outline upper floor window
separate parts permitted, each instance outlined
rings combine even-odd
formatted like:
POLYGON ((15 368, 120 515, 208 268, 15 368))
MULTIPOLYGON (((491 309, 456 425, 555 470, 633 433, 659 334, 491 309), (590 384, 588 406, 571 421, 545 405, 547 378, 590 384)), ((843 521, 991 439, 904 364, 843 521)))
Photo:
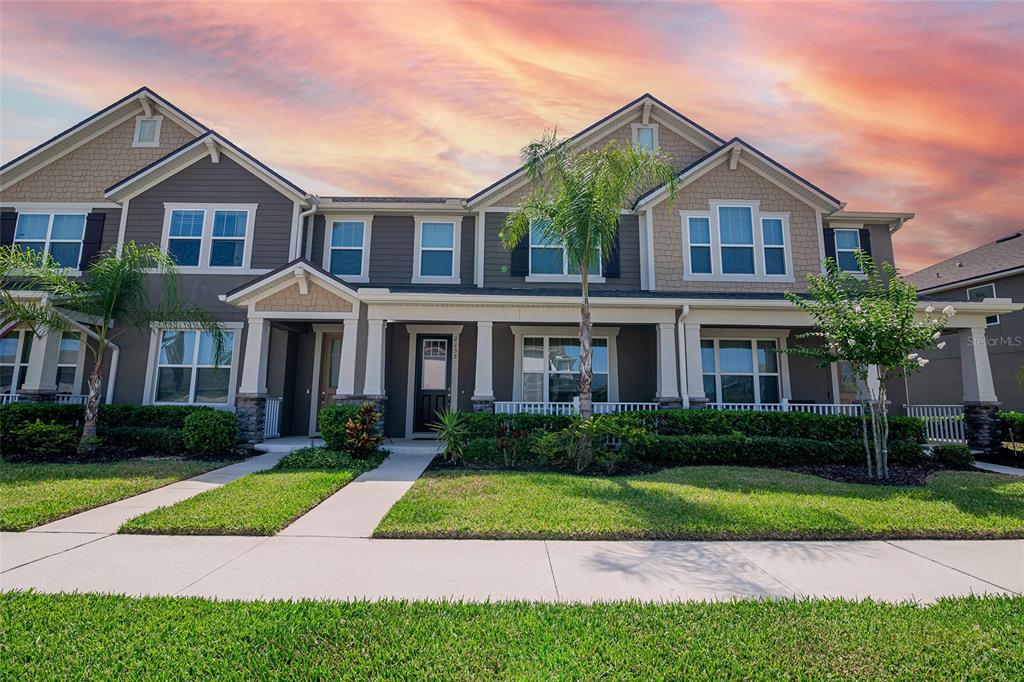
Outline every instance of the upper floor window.
POLYGON ((253 222, 257 205, 238 205, 216 204, 207 205, 165 204, 166 209, 163 248, 181 268, 209 269, 215 272, 225 269, 235 270, 248 267, 251 256, 253 222))
MULTIPOLYGON (((968 301, 981 301, 987 298, 995 298, 996 294, 994 284, 990 283, 984 285, 968 288, 966 292, 968 301)), ((999 324, 1000 320, 999 315, 991 315, 986 317, 986 325, 992 325, 999 324)))
POLYGON ((729 281, 771 281, 781 278, 792 281, 788 214, 760 212, 758 202, 727 202, 711 201, 711 211, 682 211, 684 279, 699 279, 729 281))
POLYGON ((442 283, 459 283, 459 221, 425 218, 417 220, 416 243, 416 256, 414 272, 414 281, 442 283))
POLYGON ((787 271, 786 262, 785 239, 784 235, 783 222, 781 218, 761 218, 763 244, 764 270, 766 275, 785 275, 787 271))
MULTIPOLYGON (((556 277, 561 278, 578 278, 580 273, 578 264, 569 261, 567 251, 562 241, 550 234, 544 222, 532 222, 530 228, 530 276, 536 278, 556 277)), ((596 252, 588 265, 588 274, 594 277, 600 277, 602 264, 600 253, 596 252)))
POLYGON ((654 151, 658 146, 658 128, 656 124, 632 124, 632 130, 633 144, 646 151, 654 151))
POLYGON ((59 266, 67 268, 78 268, 80 260, 86 222, 86 213, 31 213, 19 212, 15 229, 14 242, 21 247, 48 254, 59 266))
POLYGON ((133 139, 133 147, 160 147, 160 132, 162 121, 162 116, 156 116, 148 117, 142 116, 137 117, 133 139))
POLYGON ((688 226, 690 245, 690 263, 692 272, 702 274, 712 274, 710 217, 688 217, 688 226))
POLYGON ((204 331, 167 329, 160 332, 160 337, 156 373, 155 402, 186 404, 229 404, 233 359, 234 331, 224 331, 224 344, 218 356, 214 336, 204 331))
POLYGON ((856 252, 861 249, 860 231, 857 229, 835 229, 834 234, 835 238, 836 258, 839 268, 849 272, 860 272, 861 270, 856 258, 856 252))
POLYGON ((754 255, 754 242, 752 210, 748 207, 728 206, 720 206, 718 210, 719 222, 719 235, 721 247, 721 255, 722 273, 727 274, 755 274, 754 255))
POLYGON ((369 229, 370 219, 346 219, 331 221, 328 231, 325 255, 325 267, 333 274, 351 280, 366 280, 368 276, 369 229))

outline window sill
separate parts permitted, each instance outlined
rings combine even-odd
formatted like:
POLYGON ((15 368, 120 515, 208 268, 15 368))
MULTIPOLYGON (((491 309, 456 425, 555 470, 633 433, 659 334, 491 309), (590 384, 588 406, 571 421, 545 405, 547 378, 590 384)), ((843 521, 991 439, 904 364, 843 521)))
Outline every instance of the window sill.
POLYGON ((137 142, 133 142, 132 147, 135 148, 156 148, 160 146, 159 141, 150 143, 137 142))
MULTIPOLYGON (((525 277, 525 282, 530 283, 582 283, 582 276, 574 275, 567 276, 563 275, 529 275, 525 277)), ((605 283, 606 279, 602 276, 590 276, 588 279, 589 283, 605 283)))
MULTIPOLYGON (((263 275, 272 271, 266 268, 252 268, 236 267, 214 266, 209 267, 191 266, 178 266, 176 269, 179 274, 186 275, 263 275)), ((152 274, 160 272, 159 270, 150 268, 145 271, 152 274)))
POLYGON ((774 282, 789 283, 795 282, 795 278, 791 275, 751 275, 729 274, 699 274, 685 273, 683 279, 687 281, 722 282, 747 282, 770 283, 774 282))
POLYGON ((461 284, 461 277, 442 277, 420 276, 414 276, 411 281, 414 284, 461 284))

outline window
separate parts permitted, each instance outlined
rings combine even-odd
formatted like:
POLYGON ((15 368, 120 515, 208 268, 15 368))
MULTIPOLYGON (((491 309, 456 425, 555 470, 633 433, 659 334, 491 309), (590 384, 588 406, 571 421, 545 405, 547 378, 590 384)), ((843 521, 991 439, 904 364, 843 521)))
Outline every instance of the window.
MULTIPOLYGON (((530 276, 549 277, 579 277, 579 269, 577 265, 569 262, 563 242, 549 234, 545 227, 545 223, 531 223, 530 232, 530 276)), ((600 277, 602 265, 600 252, 596 252, 594 257, 588 265, 588 274, 595 277, 600 277)))
MULTIPOLYGON (((996 294, 994 284, 989 284, 968 288, 967 291, 967 301, 981 301, 987 298, 995 298, 996 294)), ((986 323, 988 326, 999 324, 1000 320, 999 315, 991 315, 986 317, 986 323)))
POLYGON ((0 340, 0 394, 16 394, 24 382, 34 335, 33 331, 12 331, 0 340))
POLYGON ((82 343, 81 334, 76 332, 63 332, 60 341, 57 362, 56 384, 58 393, 65 394, 78 394, 81 388, 80 381, 80 375, 78 371, 80 354, 82 343))
POLYGON ((133 147, 157 147, 161 144, 159 141, 162 117, 158 116, 150 117, 140 116, 136 118, 136 124, 133 139, 133 147))
POLYGON ((155 403, 206 404, 227 404, 229 400, 234 332, 224 331, 224 346, 218 357, 213 334, 194 330, 163 330, 160 334, 156 382, 155 403))
POLYGON ((780 399, 780 376, 778 354, 778 344, 776 340, 724 339, 701 339, 701 355, 704 389, 706 395, 713 403, 778 403, 780 399))
MULTIPOLYGON (((527 336, 523 339, 522 376, 522 400, 529 402, 570 402, 579 394, 579 382, 580 344, 578 338, 559 337, 527 336)), ((593 338, 592 343, 592 360, 593 376, 592 393, 594 402, 609 402, 609 347, 607 338, 593 338)))
POLYGON ((241 205, 213 204, 207 205, 165 204, 165 212, 164 249, 180 267, 208 269, 213 272, 231 272, 248 267, 252 242, 253 222, 257 205, 241 205))
POLYGON ((722 274, 755 274, 754 257, 754 241, 752 211, 750 207, 730 206, 720 206, 718 210, 722 270, 722 274))
POLYGON ((710 218, 704 217, 688 217, 688 224, 690 251, 690 268, 692 273, 707 274, 712 274, 711 243, 710 218))
POLYGON ((417 221, 417 253, 414 276, 414 281, 458 283, 459 279, 458 268, 458 257, 459 247, 457 235, 456 221, 423 219, 417 221))
POLYGON ((365 247, 367 239, 366 228, 368 222, 363 220, 332 221, 329 237, 327 260, 326 266, 330 273, 343 277, 356 278, 366 278, 366 270, 365 247))
POLYGON ((762 228, 762 238, 765 270, 765 275, 786 275, 786 261, 783 222, 780 218, 762 218, 761 222, 762 228))
POLYGON ((86 213, 30 213, 18 212, 14 241, 20 247, 48 254, 61 267, 77 269, 79 265, 86 221, 86 213))
POLYGON ((631 125, 632 131, 633 144, 638 147, 644 150, 653 152, 658 146, 658 126, 655 124, 640 124, 636 123, 631 125))
POLYGON ((856 252, 861 249, 860 234, 858 229, 835 229, 834 233, 836 252, 836 258, 839 268, 845 271, 852 272, 860 272, 860 267, 856 259, 856 252))

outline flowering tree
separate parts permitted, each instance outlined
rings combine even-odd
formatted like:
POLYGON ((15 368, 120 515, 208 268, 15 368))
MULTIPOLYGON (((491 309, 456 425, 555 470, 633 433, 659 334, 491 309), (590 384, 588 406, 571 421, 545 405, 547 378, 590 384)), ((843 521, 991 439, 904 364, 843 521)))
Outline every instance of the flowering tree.
POLYGON ((886 386, 888 381, 921 368, 929 361, 919 355, 922 350, 945 346, 937 340, 955 311, 950 305, 937 313, 932 305, 924 309, 924 315, 918 314, 917 293, 913 285, 901 279, 893 265, 883 262, 881 274, 866 252, 858 251, 856 257, 865 277, 860 277, 840 269, 833 258, 826 259, 824 274, 809 276, 809 296, 787 292, 785 297, 816 320, 817 329, 797 338, 817 338, 822 340, 821 346, 795 346, 787 351, 816 358, 822 367, 835 362, 847 362, 862 388, 862 431, 869 476, 883 478, 888 476, 888 438, 889 430, 886 386))

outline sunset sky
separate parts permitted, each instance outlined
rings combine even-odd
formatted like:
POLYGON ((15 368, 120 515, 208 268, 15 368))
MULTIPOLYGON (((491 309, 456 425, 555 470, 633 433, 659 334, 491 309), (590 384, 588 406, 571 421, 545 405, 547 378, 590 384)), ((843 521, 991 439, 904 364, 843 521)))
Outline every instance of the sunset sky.
POLYGON ((905 273, 1024 227, 1024 2, 836 3, 435 3, 335 3, 99 4, 0 2, 0 154, 5 161, 145 84, 309 190, 321 194, 409 194, 467 196, 517 166, 519 148, 551 126, 572 133, 648 91, 724 138, 740 136, 841 199, 852 209, 914 211, 918 216, 895 237, 898 262, 905 273))

